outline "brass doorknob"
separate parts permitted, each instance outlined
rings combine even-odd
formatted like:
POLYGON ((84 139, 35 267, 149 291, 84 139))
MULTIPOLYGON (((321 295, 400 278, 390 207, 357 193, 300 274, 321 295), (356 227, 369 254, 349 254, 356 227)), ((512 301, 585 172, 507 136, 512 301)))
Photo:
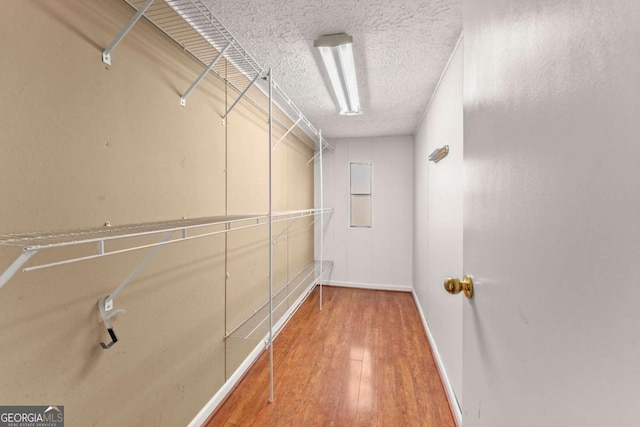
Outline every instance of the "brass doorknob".
POLYGON ((456 278, 448 277, 444 282, 444 287, 447 292, 454 295, 460 293, 462 290, 467 298, 472 298, 473 294, 473 281, 471 275, 465 275, 462 281, 456 278))

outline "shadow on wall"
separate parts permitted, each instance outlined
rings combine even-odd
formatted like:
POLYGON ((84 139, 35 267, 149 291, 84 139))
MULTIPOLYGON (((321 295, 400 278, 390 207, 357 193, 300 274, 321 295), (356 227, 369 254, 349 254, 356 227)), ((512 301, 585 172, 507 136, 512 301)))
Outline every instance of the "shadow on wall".
MULTIPOLYGON (((91 37, 97 33, 93 30, 91 34, 85 32, 77 26, 77 21, 85 21, 89 28, 102 28, 106 22, 115 18, 113 15, 105 14, 98 2, 87 2, 81 5, 79 3, 60 1, 38 1, 33 3, 33 6, 43 11, 45 15, 54 19, 60 24, 72 33, 92 46, 101 54, 104 49, 100 42, 91 37)), ((113 21, 109 24, 115 24, 113 21)))

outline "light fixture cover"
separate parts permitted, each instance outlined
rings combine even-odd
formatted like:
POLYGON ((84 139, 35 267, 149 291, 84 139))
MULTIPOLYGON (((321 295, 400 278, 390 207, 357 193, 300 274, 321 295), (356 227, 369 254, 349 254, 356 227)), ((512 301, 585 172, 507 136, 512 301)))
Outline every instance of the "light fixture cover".
POLYGON ((340 115, 357 115, 362 114, 359 97, 352 47, 352 37, 344 33, 339 34, 327 35, 319 37, 314 43, 314 46, 318 48, 322 58, 337 100, 340 108, 340 115))

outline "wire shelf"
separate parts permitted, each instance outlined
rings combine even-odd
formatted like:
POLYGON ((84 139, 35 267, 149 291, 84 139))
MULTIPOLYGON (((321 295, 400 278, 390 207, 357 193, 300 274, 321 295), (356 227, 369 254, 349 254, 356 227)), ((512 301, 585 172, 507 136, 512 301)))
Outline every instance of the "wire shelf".
POLYGON ((255 215, 219 216, 146 223, 117 226, 107 226, 98 228, 70 230, 59 232, 54 232, 15 234, 0 235, 0 245, 22 246, 27 250, 37 250, 63 246, 86 244, 94 242, 134 237, 187 229, 191 229, 254 219, 259 220, 265 217, 265 213, 255 215))
MULTIPOLYGON (((267 77, 267 72, 232 35, 201 0, 157 0, 142 14, 146 19, 177 43, 205 66, 212 64, 219 53, 224 50, 223 57, 226 61, 218 61, 211 70, 228 84, 237 94, 242 95, 256 108, 268 115, 268 99, 269 83, 267 77)), ((273 90, 272 97, 274 104, 287 116, 288 120, 273 116, 272 120, 286 131, 293 126, 291 133, 316 152, 319 147, 318 141, 321 137, 319 130, 309 121, 276 81, 272 79, 273 90), (315 143, 309 146, 308 139, 315 143)), ((146 0, 124 0, 136 10, 140 10, 146 0)), ((322 137, 322 147, 333 149, 322 137)))
MULTIPOLYGON (((112 255, 125 253, 224 233, 269 224, 269 214, 261 214, 207 217, 98 228, 71 230, 52 233, 0 234, 0 246, 16 246, 22 248, 22 253, 0 276, 0 289, 19 271, 28 272, 112 255), (23 268, 24 264, 39 251, 62 247, 95 244, 93 253, 81 256, 72 256, 53 262, 23 268), (142 244, 135 238, 144 236, 157 236, 161 239, 155 242, 142 244), (115 241, 123 242, 116 249, 109 249, 106 244, 115 241)), ((327 208, 276 212, 272 214, 272 223, 294 221, 300 218, 329 213, 333 210, 327 208)))
MULTIPOLYGON (((292 279, 277 292, 273 296, 274 330, 278 329, 284 325, 274 326, 281 323, 282 319, 286 319, 288 311, 296 308, 319 282, 326 272, 330 270, 333 266, 333 262, 329 261, 322 262, 316 261, 306 266, 292 279), (286 304, 292 297, 296 298, 295 303, 290 306, 286 304)), ((250 316, 226 334, 226 338, 259 339, 266 338, 270 328, 269 319, 269 301, 267 300, 250 316)))

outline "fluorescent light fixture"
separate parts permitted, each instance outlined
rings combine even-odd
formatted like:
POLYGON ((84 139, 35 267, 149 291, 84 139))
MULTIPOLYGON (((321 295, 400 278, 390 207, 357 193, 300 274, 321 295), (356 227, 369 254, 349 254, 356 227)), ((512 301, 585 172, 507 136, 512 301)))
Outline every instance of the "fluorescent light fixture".
POLYGON ((322 58, 340 108, 340 115, 357 115, 362 114, 359 98, 352 47, 352 37, 346 34, 338 34, 322 36, 314 42, 314 46, 318 48, 322 58))

